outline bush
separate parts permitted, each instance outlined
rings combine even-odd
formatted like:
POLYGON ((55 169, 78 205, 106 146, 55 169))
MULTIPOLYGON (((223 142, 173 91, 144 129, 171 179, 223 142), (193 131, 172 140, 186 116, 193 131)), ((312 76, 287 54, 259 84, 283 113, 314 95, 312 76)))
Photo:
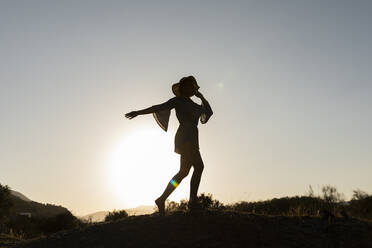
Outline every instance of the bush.
POLYGON ((275 215, 303 216, 306 215, 317 215, 319 211, 323 205, 323 201, 317 197, 303 196, 294 196, 296 197, 291 197, 275 198, 270 200, 253 202, 239 202, 227 207, 233 210, 241 211, 258 214, 275 215))
POLYGON ((166 211, 169 212, 182 211, 186 211, 188 208, 188 201, 186 200, 181 200, 180 203, 179 203, 172 201, 168 201, 167 199, 166 204, 166 211))
POLYGON ((117 211, 115 210, 111 212, 110 212, 105 216, 105 220, 106 222, 109 221, 115 221, 128 217, 128 213, 124 210, 117 211))
MULTIPOLYGON (((220 202, 217 200, 213 199, 213 198, 212 194, 207 194, 203 193, 199 195, 197 200, 200 208, 203 209, 223 209, 224 205, 220 202)), ((181 211, 186 211, 188 208, 188 201, 186 200, 182 200, 178 203, 173 201, 167 201, 166 204, 166 211, 168 212, 181 211)))
POLYGON ((72 229, 77 227, 80 225, 80 221, 73 215, 69 212, 67 212, 55 216, 51 218, 49 218, 42 222, 41 227, 41 231, 46 234, 50 234, 63 230, 72 229))
POLYGON ((352 200, 362 200, 370 196, 365 192, 359 189, 355 190, 353 192, 352 200))
POLYGON ((347 207, 347 209, 350 215, 353 216, 364 219, 372 219, 372 195, 368 195, 368 194, 360 190, 354 190, 354 193, 352 199, 347 207))
POLYGON ((198 202, 200 205, 202 209, 219 209, 224 208, 223 204, 217 200, 213 199, 213 195, 211 194, 207 194, 203 193, 199 196, 198 197, 198 202))

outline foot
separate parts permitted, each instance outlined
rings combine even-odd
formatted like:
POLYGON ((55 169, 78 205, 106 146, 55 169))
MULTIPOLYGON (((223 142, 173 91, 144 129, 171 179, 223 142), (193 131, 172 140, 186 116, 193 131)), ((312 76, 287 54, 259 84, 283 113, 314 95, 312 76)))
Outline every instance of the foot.
POLYGON ((164 215, 165 213, 165 201, 163 201, 163 200, 159 198, 155 200, 155 202, 158 208, 159 212, 160 215, 164 215))

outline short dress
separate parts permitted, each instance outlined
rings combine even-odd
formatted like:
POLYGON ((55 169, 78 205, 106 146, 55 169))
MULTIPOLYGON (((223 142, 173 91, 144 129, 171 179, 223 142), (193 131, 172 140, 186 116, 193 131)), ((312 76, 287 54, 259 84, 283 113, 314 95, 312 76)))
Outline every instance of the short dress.
POLYGON ((202 124, 208 123, 207 122, 213 113, 210 106, 206 101, 200 105, 194 102, 190 98, 184 97, 175 97, 162 104, 152 106, 153 110, 154 110, 153 115, 155 119, 161 128, 165 131, 167 131, 171 109, 175 108, 177 118, 180 124, 175 136, 175 152, 179 154, 183 154, 187 152, 195 150, 199 150, 198 123, 199 119, 202 124))

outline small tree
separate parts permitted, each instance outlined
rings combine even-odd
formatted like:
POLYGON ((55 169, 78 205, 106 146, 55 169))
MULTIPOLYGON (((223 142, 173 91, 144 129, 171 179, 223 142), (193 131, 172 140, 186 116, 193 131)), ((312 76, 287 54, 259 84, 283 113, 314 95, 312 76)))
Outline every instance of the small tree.
POLYGON ((339 203, 344 202, 344 195, 338 192, 336 187, 330 185, 326 185, 322 187, 322 197, 321 197, 324 201, 324 207, 326 207, 322 210, 326 210, 334 214, 341 209, 339 203))
POLYGON ((323 193, 322 197, 325 202, 332 204, 337 203, 343 201, 343 197, 344 198, 342 194, 338 192, 336 187, 330 185, 326 185, 322 187, 322 193, 323 193))
POLYGON ((1 221, 6 217, 9 215, 10 210, 13 205, 13 203, 10 196, 10 190, 8 186, 2 186, 0 183, 0 221, 1 221))
POLYGON ((105 222, 110 221, 115 221, 128 217, 128 213, 124 210, 117 211, 115 210, 113 211, 108 213, 105 217, 105 222))
POLYGON ((369 194, 359 189, 355 189, 357 190, 353 190, 353 193, 352 200, 361 200, 366 198, 369 197, 369 194))
POLYGON ((309 189, 307 193, 307 196, 310 197, 314 198, 315 196, 314 190, 313 189, 311 185, 309 185, 309 189))

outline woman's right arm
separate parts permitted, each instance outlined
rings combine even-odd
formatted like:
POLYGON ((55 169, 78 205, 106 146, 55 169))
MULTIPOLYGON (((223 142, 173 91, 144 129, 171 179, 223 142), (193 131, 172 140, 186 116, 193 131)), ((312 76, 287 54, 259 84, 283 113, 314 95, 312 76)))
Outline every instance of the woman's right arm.
POLYGON ((209 119, 213 114, 212 108, 211 107, 209 103, 199 91, 198 90, 195 94, 196 97, 200 98, 202 102, 202 106, 203 112, 202 112, 200 120, 202 124, 203 124, 207 123, 209 119))
POLYGON ((150 113, 158 112, 164 110, 169 110, 175 107, 175 98, 171 98, 171 99, 164 103, 156 105, 154 105, 148 108, 136 111, 128 112, 130 113, 125 114, 125 117, 131 119, 139 115, 152 114, 150 113))

